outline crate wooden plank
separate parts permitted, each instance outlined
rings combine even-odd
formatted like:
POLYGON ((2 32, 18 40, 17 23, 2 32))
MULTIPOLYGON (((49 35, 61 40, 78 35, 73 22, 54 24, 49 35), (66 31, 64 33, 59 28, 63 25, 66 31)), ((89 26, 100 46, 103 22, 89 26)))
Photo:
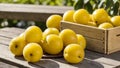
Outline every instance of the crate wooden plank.
POLYGON ((105 38, 105 31, 101 29, 98 29, 94 27, 84 25, 80 25, 75 23, 71 23, 66 21, 62 21, 61 24, 61 29, 65 29, 68 28, 73 30, 77 33, 79 33, 87 37, 94 38, 94 39, 103 40, 104 41, 105 40, 104 36, 105 38), (86 27, 85 28, 85 26, 86 26, 86 27), (92 29, 89 29, 90 28, 92 29))
POLYGON ((98 52, 103 53, 106 51, 104 44, 104 42, 100 40, 94 39, 88 37, 84 37, 86 38, 86 43, 87 41, 86 45, 88 50, 93 50, 98 52))
POLYGON ((120 27, 115 27, 115 28, 108 30, 108 43, 107 47, 108 53, 112 53, 118 51, 120 51, 120 27))
POLYGON ((48 17, 49 16, 53 14, 58 14, 62 15, 65 11, 73 9, 73 7, 59 6, 49 6, 35 5, 30 5, 16 4, 0 4, 0 18, 1 18, 16 19, 21 20, 40 21, 45 22, 48 17))

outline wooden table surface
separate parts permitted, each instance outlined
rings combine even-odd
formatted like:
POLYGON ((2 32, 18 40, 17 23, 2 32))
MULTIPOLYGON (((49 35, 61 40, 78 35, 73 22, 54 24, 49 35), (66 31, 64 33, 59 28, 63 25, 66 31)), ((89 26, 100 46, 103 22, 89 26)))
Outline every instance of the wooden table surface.
POLYGON ((40 68, 120 68, 120 52, 113 53, 109 55, 102 54, 86 50, 85 54, 85 58, 84 58, 83 62, 76 64, 70 64, 65 61, 64 58, 60 57, 62 58, 42 58, 39 62, 35 63, 29 63, 26 61, 25 61, 23 57, 16 57, 9 51, 8 46, 9 43, 11 39, 17 36, 21 33, 24 32, 24 29, 17 28, 11 27, 13 28, 4 28, 0 29, 0 68, 16 68, 20 67, 25 68, 23 67, 40 68))

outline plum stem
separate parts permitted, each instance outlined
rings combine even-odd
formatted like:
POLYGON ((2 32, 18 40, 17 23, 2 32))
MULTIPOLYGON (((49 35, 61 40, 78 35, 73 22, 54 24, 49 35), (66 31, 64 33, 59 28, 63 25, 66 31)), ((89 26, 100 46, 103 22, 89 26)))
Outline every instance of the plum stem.
POLYGON ((18 45, 15 45, 15 48, 18 48, 18 45))
POLYGON ((31 54, 30 52, 30 56, 33 56, 32 52, 31 54))

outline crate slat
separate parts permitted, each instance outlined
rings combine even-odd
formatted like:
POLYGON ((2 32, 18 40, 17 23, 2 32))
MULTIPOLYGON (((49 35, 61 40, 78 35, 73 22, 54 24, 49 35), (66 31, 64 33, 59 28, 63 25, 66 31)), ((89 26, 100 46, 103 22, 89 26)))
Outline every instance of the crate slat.
POLYGON ((120 51, 120 27, 115 27, 115 29, 112 29, 108 30, 108 45, 107 46, 108 54, 111 53, 118 51, 120 51))
POLYGON ((65 29, 68 28, 73 30, 77 33, 81 34, 87 37, 89 37, 100 40, 105 40, 104 36, 105 38, 105 31, 103 30, 92 27, 91 29, 88 28, 92 26, 80 25, 78 24, 65 21, 62 21, 61 24, 61 29, 65 29), (86 27, 85 28, 85 26, 86 26, 86 27))
POLYGON ((104 42, 100 40, 94 39, 88 37, 84 37, 86 38, 86 40, 87 44, 86 42, 87 49, 93 51, 93 50, 98 52, 103 53, 106 51, 104 44, 104 42))

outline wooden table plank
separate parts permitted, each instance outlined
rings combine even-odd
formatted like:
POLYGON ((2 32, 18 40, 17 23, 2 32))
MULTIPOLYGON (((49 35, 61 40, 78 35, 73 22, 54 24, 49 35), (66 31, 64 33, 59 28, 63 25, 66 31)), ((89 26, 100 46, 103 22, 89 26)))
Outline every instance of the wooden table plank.
POLYGON ((109 65, 114 66, 119 66, 120 65, 120 61, 108 58, 102 57, 94 60, 95 61, 109 65))
POLYGON ((47 59, 43 58, 43 59, 36 63, 29 63, 26 61, 25 61, 23 57, 16 57, 9 51, 8 46, 2 45, 0 46, 0 50, 4 51, 2 52, 0 52, 0 59, 4 59, 6 61, 12 62, 14 66, 15 65, 18 65, 19 64, 24 67, 34 67, 49 68, 67 68, 65 67, 72 68, 79 68, 77 67, 85 68, 89 68, 87 67, 92 68, 103 68, 104 66, 103 65, 99 63, 88 59, 83 59, 85 60, 81 63, 75 64, 70 64, 66 62, 63 58, 55 58, 49 59, 51 58, 47 59))
POLYGON ((45 22, 48 17, 49 16, 53 14, 56 14, 63 15, 63 14, 65 11, 73 9, 73 7, 59 6, 50 6, 36 5, 28 5, 24 4, 26 5, 22 4, 0 4, 0 18, 16 19, 20 20, 24 20, 37 21, 45 22))
POLYGON ((15 66, 5 63, 0 61, 0 68, 17 68, 19 67, 15 66))
POLYGON ((90 59, 94 61, 96 61, 102 64, 105 64, 116 67, 119 66, 120 68, 120 60, 119 55, 120 57, 120 51, 118 52, 113 53, 108 55, 103 54, 91 51, 85 51, 87 52, 86 57, 86 58, 90 59))
POLYGON ((1 31, 5 31, 9 33, 10 32, 11 33, 20 34, 25 31, 23 30, 25 29, 13 27, 5 27, 7 28, 0 29, 1 31))
POLYGON ((2 50, 2 52, 0 52, 1 56, 0 54, 0 59, 4 59, 6 61, 11 62, 11 65, 16 65, 17 66, 18 65, 24 67, 34 67, 30 65, 26 62, 25 61, 23 58, 15 57, 14 57, 13 53, 12 55, 8 48, 8 46, 2 45, 0 47, 0 50, 2 50), (4 48, 4 49, 3 50, 3 48, 4 48), (16 64, 16 62, 17 62, 17 63, 16 64))
POLYGON ((16 28, 3 28, 5 29, 1 29, 0 32, 0 36, 3 37, 9 38, 13 38, 20 35, 20 34, 24 32, 24 29, 16 28))
POLYGON ((25 61, 23 57, 14 57, 14 56, 9 50, 7 44, 9 44, 9 42, 13 37, 19 35, 22 31, 23 33, 24 29, 14 28, 4 28, 0 30, 0 39, 1 37, 0 42, 0 60, 3 60, 9 62, 9 64, 14 63, 14 65, 18 66, 29 67, 34 67, 49 68, 47 67, 51 68, 49 67, 54 68, 67 68, 65 67, 72 68, 110 68, 117 67, 119 68, 120 66, 120 60, 119 55, 120 57, 120 52, 118 52, 108 55, 106 55, 94 52, 86 50, 85 54, 86 52, 85 58, 83 62, 78 64, 70 64, 66 62, 63 58, 44 58, 38 62, 36 63, 29 63, 25 61), (13 32, 14 30, 19 31, 17 30, 21 31, 17 33, 18 32, 13 32), (15 35, 11 37, 12 34, 13 34, 15 35))
POLYGON ((4 37, 0 36, 0 44, 7 45, 8 45, 11 39, 9 38, 4 37))

